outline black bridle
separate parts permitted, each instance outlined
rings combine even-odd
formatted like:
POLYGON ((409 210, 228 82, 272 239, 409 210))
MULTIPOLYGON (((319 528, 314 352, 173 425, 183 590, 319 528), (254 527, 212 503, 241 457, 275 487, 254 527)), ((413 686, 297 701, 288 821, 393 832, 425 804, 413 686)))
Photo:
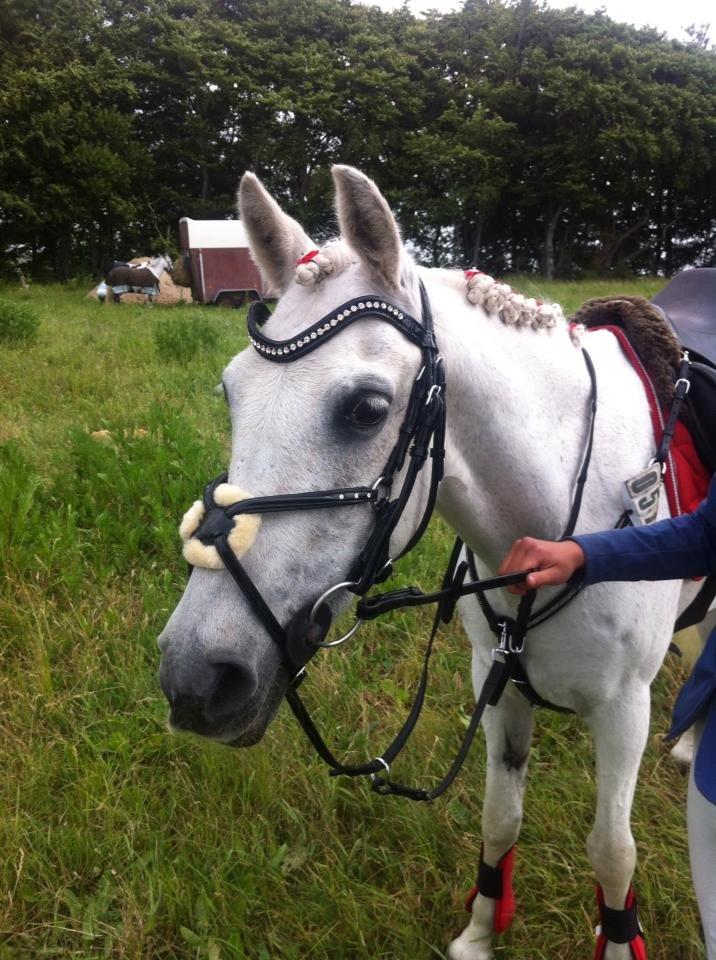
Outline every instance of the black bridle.
POLYGON ((425 289, 421 283, 422 324, 384 298, 370 296, 352 299, 291 340, 277 341, 266 338, 261 330, 270 313, 263 301, 251 304, 247 322, 251 344, 261 355, 274 362, 287 363, 307 355, 354 322, 367 317, 388 322, 421 350, 422 364, 414 381, 396 443, 378 477, 370 485, 243 499, 225 508, 215 505, 214 489, 227 478, 225 474, 208 484, 204 494, 206 515, 195 535, 202 543, 215 545, 225 565, 251 603, 262 622, 280 649, 294 688, 302 678, 305 665, 324 643, 331 619, 327 598, 342 587, 360 596, 390 575, 395 558, 389 557, 390 540, 408 502, 417 478, 427 461, 431 460, 431 474, 427 500, 418 526, 399 556, 408 553, 421 538, 432 515, 443 470, 445 449, 445 370, 435 339, 431 309, 425 289), (332 587, 310 605, 297 613, 285 629, 281 626, 227 542, 235 516, 331 508, 342 509, 369 504, 374 511, 374 524, 367 540, 343 582, 332 587), (397 476, 404 471, 398 490, 397 476))
MULTIPOLYGON (((521 598, 515 618, 496 614, 486 598, 487 591, 525 581, 526 572, 479 580, 471 552, 460 562, 463 543, 458 537, 439 593, 425 594, 413 587, 371 597, 364 596, 376 584, 390 577, 394 561, 408 553, 422 537, 433 513, 444 468, 446 417, 446 385, 444 364, 438 350, 429 298, 421 281, 421 323, 385 298, 371 295, 350 300, 290 340, 276 341, 263 336, 262 327, 270 314, 263 301, 251 304, 247 322, 252 346, 271 362, 288 363, 308 354, 354 322, 364 318, 385 320, 421 350, 422 362, 411 391, 397 441, 380 475, 371 485, 243 499, 225 507, 216 505, 213 493, 226 474, 209 483, 204 494, 205 517, 194 535, 204 544, 215 546, 225 565, 279 650, 290 677, 286 700, 316 749, 330 768, 331 775, 371 776, 373 790, 382 794, 398 794, 418 800, 432 800, 444 792, 452 782, 466 757, 486 704, 496 704, 509 678, 535 705, 549 705, 533 691, 518 660, 529 624, 544 621, 564 604, 552 602, 532 617, 534 590, 521 598), (321 647, 335 646, 354 634, 355 628, 337 641, 325 641, 332 619, 328 598, 338 590, 346 589, 360 597, 357 609, 358 623, 399 607, 438 603, 414 703, 400 731, 379 757, 362 764, 345 764, 338 761, 323 740, 296 690, 305 676, 305 666, 321 647), (286 627, 280 624, 227 541, 238 515, 359 506, 369 504, 375 513, 372 531, 344 581, 332 587, 296 613, 286 627), (439 624, 451 621, 458 598, 475 593, 499 643, 493 652, 493 663, 452 766, 439 784, 430 791, 398 784, 390 779, 390 765, 405 745, 420 715, 426 691, 429 659, 439 624), (431 463, 428 496, 420 521, 400 555, 390 558, 390 539, 404 511, 420 473, 429 459, 431 463), (399 473, 404 472, 399 488, 394 491, 399 473), (466 581, 468 571, 474 579, 466 581)), ((596 382, 590 357, 583 351, 592 384, 592 416, 587 444, 565 537, 574 530, 591 453, 596 405, 596 382)))

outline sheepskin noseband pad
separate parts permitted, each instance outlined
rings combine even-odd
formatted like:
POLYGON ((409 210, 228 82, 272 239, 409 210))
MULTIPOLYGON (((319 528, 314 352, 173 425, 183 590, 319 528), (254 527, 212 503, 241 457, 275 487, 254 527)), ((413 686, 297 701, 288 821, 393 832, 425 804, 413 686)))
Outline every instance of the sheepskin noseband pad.
POLYGON ((250 494, 231 484, 221 482, 213 490, 213 505, 207 508, 205 501, 197 500, 185 514, 179 528, 180 535, 183 541, 183 556, 190 565, 218 570, 223 568, 224 564, 214 544, 217 537, 225 535, 229 546, 239 560, 249 550, 255 541, 261 522, 260 515, 241 514, 231 517, 226 508, 242 500, 251 499, 250 494))

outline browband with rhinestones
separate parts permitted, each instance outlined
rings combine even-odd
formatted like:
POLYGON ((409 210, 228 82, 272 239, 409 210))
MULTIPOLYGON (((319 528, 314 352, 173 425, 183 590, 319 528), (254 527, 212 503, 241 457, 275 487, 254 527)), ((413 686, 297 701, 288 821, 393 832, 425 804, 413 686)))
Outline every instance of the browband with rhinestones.
POLYGON ((267 338, 259 330, 271 314, 263 300, 252 303, 248 311, 247 324, 251 344, 263 356, 275 362, 289 362, 310 352, 327 339, 344 329, 354 321, 366 317, 382 318, 398 329, 413 342, 421 347, 425 346, 426 336, 432 341, 432 336, 412 317, 388 301, 373 297, 357 297, 343 304, 314 324, 290 339, 280 341, 267 338))

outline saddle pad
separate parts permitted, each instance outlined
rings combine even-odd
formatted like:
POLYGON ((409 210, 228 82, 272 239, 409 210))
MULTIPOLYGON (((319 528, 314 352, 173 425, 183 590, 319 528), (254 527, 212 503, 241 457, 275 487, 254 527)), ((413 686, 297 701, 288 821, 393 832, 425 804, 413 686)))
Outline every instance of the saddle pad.
MULTIPOLYGON (((711 477, 696 451, 692 437, 685 425, 679 420, 676 427, 667 460, 664 482, 671 515, 676 516, 693 511, 706 496, 711 477)), ((587 334, 600 330, 606 330, 616 337, 625 355, 641 380, 649 405, 656 449, 663 433, 666 417, 658 401, 656 391, 645 368, 623 329, 616 326, 607 325, 600 327, 589 327, 587 334)))

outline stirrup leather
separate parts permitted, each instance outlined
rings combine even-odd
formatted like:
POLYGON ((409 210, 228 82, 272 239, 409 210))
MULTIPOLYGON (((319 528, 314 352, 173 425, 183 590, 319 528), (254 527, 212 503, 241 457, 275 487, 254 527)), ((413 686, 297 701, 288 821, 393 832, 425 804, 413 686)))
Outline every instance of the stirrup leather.
POLYGON ((506 931, 510 925, 515 914, 516 904, 512 882, 516 845, 513 845, 501 859, 496 867, 489 866, 483 859, 484 845, 481 849, 480 861, 478 869, 477 884, 470 890, 465 903, 465 910, 471 912, 474 901, 478 893, 495 901, 495 909, 493 919, 493 929, 495 933, 500 934, 506 931))
POLYGON ((603 960, 608 943, 623 944, 629 944, 631 960, 647 960, 646 946, 642 929, 639 923, 637 912, 637 902, 633 887, 630 887, 625 900, 624 910, 614 910, 605 905, 602 887, 597 884, 597 899, 600 918, 600 923, 596 930, 597 938, 594 960, 603 960))

